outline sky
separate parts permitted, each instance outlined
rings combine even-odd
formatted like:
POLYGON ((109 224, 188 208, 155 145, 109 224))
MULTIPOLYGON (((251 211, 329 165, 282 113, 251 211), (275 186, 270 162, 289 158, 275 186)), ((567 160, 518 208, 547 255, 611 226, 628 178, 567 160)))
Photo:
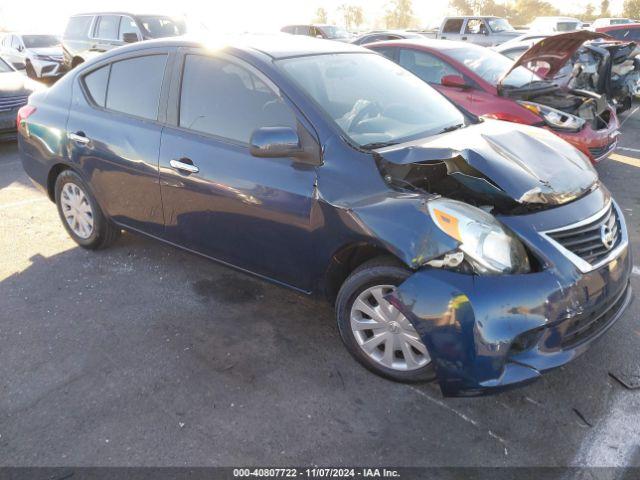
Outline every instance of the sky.
MULTIPOLYGON (((340 24, 340 17, 331 14, 342 4, 361 5, 365 12, 365 21, 372 28, 374 20, 384 14, 388 0, 197 0, 181 0, 177 2, 160 2, 156 0, 31 0, 19 1, 1 0, 0 5, 0 27, 14 31, 61 34, 64 29, 67 19, 71 14, 92 11, 119 10, 137 13, 155 13, 185 16, 191 31, 198 32, 203 29, 213 33, 272 32, 289 23, 306 23, 311 21, 317 8, 322 5, 330 14, 330 22, 340 24)), ((414 12, 424 27, 437 24, 448 12, 448 0, 413 0, 414 12)), ((589 0, 562 0, 564 10, 575 13, 583 11, 589 0)), ((623 0, 611 0, 611 9, 614 14, 621 11, 623 0)), ((601 0, 591 0, 597 11, 601 0)))

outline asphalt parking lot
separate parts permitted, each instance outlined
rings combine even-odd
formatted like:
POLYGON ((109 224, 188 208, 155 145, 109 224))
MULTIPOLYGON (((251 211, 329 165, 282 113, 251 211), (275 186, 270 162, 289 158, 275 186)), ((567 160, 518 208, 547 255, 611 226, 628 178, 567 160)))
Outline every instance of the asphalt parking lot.
MULTIPOLYGON (((0 460, 1 466, 66 465, 206 466, 255 465, 550 466, 585 465, 640 466, 640 390, 628 390, 610 375, 640 380, 640 302, 636 301, 612 330, 584 356, 527 387, 490 397, 467 399, 444 399, 434 384, 412 386, 388 382, 369 373, 352 360, 340 342, 330 306, 147 239, 126 233, 109 251, 89 252, 76 246, 62 228, 54 205, 31 185, 19 162, 15 143, 0 145, 0 460)), ((623 117, 623 138, 615 155, 597 168, 625 212, 635 257, 640 260, 640 110, 623 117)), ((640 292, 640 268, 631 279, 636 292, 640 292)))

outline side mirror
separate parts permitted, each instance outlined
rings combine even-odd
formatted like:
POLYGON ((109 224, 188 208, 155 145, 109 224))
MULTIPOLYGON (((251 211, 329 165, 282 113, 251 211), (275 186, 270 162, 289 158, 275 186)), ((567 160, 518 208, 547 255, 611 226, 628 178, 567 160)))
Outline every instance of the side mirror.
POLYGON ((484 29, 482 32, 485 36, 489 36, 490 33, 488 29, 484 29))
POLYGON ((17 51, 21 52, 25 49, 24 48, 22 45, 18 45, 16 49, 17 49, 17 51))
POLYGON ((132 32, 128 32, 123 34, 123 39, 124 43, 134 43, 138 41, 138 37, 136 33, 132 32))
POLYGON ((446 75, 441 78, 441 85, 443 86, 459 88, 469 88, 469 85, 465 82, 464 78, 458 75, 446 75))
POLYGON ((250 141, 250 154, 256 157, 272 158, 281 157, 293 157, 304 153, 299 137, 296 131, 289 127, 262 127, 253 131, 250 141))

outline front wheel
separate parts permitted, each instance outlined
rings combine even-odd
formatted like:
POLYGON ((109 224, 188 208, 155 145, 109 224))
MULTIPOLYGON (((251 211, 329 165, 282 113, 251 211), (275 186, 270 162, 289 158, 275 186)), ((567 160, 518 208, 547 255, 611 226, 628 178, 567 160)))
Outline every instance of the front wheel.
POLYGON ((105 248, 114 242, 119 235, 120 231, 103 213, 88 187, 79 175, 71 170, 65 170, 58 175, 55 185, 55 199, 59 215, 63 224, 71 238, 83 248, 92 249, 105 248))
POLYGON ((389 379, 404 382, 417 382, 435 380, 435 373, 429 352, 412 324, 401 312, 384 298, 410 276, 411 272, 393 259, 385 258, 367 262, 353 272, 344 283, 339 291, 336 303, 336 313, 339 330, 344 344, 355 359, 372 372, 389 379))

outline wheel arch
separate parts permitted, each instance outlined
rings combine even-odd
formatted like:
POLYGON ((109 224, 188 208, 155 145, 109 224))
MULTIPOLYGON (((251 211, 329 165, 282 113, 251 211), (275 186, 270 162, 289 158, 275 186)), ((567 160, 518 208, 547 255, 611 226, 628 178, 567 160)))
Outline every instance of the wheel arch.
POLYGON ((322 290, 326 298, 333 303, 341 286, 349 275, 357 268, 366 262, 379 257, 391 257, 397 261, 399 265, 407 266, 402 260, 385 247, 371 242, 355 242, 344 245, 334 252, 324 274, 323 281, 322 290))
POLYGON ((64 171, 69 170, 73 171, 81 177, 83 176, 77 169, 68 164, 64 163, 56 163, 49 171, 47 177, 46 188, 47 194, 49 198, 52 202, 55 202, 55 187, 56 181, 59 175, 64 171))

